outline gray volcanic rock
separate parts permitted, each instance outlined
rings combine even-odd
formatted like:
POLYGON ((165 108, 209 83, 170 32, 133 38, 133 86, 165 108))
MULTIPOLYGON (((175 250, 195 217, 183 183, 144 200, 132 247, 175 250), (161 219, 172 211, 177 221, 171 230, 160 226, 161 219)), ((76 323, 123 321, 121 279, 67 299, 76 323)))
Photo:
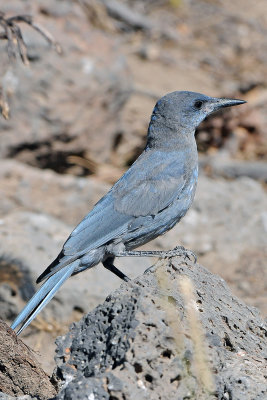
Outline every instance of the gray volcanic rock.
POLYGON ((160 400, 175 399, 231 399, 264 400, 267 394, 266 375, 266 329, 258 311, 247 306, 234 296, 221 278, 212 274, 199 265, 186 264, 177 259, 161 261, 142 276, 129 284, 124 284, 107 298, 105 302, 78 322, 74 324, 66 335, 57 339, 56 368, 53 375, 61 390, 56 398, 60 400, 73 399, 144 399, 160 400))

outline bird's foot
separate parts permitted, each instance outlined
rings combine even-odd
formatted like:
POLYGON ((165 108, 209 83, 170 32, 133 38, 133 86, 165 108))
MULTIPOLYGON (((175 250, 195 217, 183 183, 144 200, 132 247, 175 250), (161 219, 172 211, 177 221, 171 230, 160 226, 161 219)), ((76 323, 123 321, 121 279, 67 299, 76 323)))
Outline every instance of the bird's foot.
POLYGON ((160 252, 160 258, 169 258, 177 256, 180 257, 184 257, 185 259, 189 259, 191 262, 191 256, 193 259, 195 264, 197 260, 197 256, 190 250, 186 249, 182 246, 177 246, 172 250, 171 250, 164 252, 160 252))
POLYGON ((195 264, 197 260, 197 259, 196 255, 190 250, 185 249, 183 246, 177 246, 172 250, 166 251, 152 250, 148 250, 126 251, 119 251, 113 254, 113 256, 120 257, 130 256, 135 257, 151 257, 168 258, 177 256, 181 257, 182 256, 186 259, 192 260, 191 259, 190 257, 193 257, 194 261, 195 264))

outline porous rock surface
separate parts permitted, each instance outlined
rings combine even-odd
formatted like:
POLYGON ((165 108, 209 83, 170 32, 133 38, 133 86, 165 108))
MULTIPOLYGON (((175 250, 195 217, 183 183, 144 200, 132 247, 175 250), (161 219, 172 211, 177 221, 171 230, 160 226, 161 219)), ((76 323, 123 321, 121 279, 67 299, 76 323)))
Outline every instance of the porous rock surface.
POLYGON ((105 302, 83 318, 80 322, 73 324, 66 335, 57 339, 56 368, 53 375, 60 388, 56 400, 79 399, 125 399, 129 400, 138 399, 166 400, 171 399, 242 399, 264 400, 267 396, 266 373, 266 329, 257 309, 247 306, 234 296, 221 278, 210 273, 200 265, 182 262, 178 259, 162 260, 145 274, 131 283, 124 284, 107 298, 105 302))
POLYGON ((42 369, 40 365, 36 360, 32 352, 15 334, 3 321, 0 321, 0 399, 2 398, 7 399, 13 395, 20 396, 27 395, 40 400, 50 398, 55 395, 55 389, 46 373, 42 369))

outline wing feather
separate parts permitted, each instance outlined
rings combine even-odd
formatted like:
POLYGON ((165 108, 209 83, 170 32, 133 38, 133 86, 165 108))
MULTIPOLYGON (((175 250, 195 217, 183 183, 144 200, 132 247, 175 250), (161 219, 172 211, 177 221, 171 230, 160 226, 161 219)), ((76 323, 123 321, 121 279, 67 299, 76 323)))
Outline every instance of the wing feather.
POLYGON ((74 230, 63 246, 64 255, 72 256, 71 255, 83 254, 106 243, 122 234, 126 230, 128 225, 131 220, 130 216, 117 212, 114 208, 113 199, 111 193, 109 192, 104 199, 103 198, 100 206, 99 202, 95 207, 81 222, 74 230))
POLYGON ((154 152, 138 159, 136 163, 131 167, 114 187, 113 193, 114 199, 114 209, 122 213, 136 217, 141 216, 155 215, 168 206, 178 197, 184 186, 186 180, 184 164, 185 157, 183 153, 171 152, 167 153, 161 152, 154 152))
POLYGON ((65 255, 77 255, 77 253, 83 254, 94 248, 101 246, 126 232, 130 223, 138 216, 149 216, 154 215, 171 204, 181 191, 185 183, 184 164, 185 155, 175 152, 164 153, 160 152, 149 152, 152 154, 147 153, 143 153, 133 165, 103 198, 97 203, 93 209, 74 230, 64 245, 63 250, 65 255))
POLYGON ((130 229, 137 229, 133 222, 140 217, 151 217, 170 205, 180 194, 186 181, 184 164, 185 156, 182 152, 169 152, 167 153, 154 151, 152 152, 144 152, 123 176, 113 187, 95 206, 73 231, 65 243, 59 256, 47 269, 41 276, 39 280, 51 275, 57 271, 91 250, 101 246, 127 233, 128 234, 130 229))

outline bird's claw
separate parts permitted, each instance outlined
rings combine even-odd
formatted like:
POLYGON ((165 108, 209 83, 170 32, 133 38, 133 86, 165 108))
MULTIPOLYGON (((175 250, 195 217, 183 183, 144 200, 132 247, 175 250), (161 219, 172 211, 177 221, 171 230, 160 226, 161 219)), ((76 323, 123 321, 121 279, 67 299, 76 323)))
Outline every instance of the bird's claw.
POLYGON ((197 256, 190 250, 186 249, 182 246, 176 246, 174 249, 169 251, 164 254, 162 258, 168 258, 178 256, 182 256, 186 259, 190 260, 191 262, 191 257, 193 257, 194 263, 195 265, 197 261, 197 256))

